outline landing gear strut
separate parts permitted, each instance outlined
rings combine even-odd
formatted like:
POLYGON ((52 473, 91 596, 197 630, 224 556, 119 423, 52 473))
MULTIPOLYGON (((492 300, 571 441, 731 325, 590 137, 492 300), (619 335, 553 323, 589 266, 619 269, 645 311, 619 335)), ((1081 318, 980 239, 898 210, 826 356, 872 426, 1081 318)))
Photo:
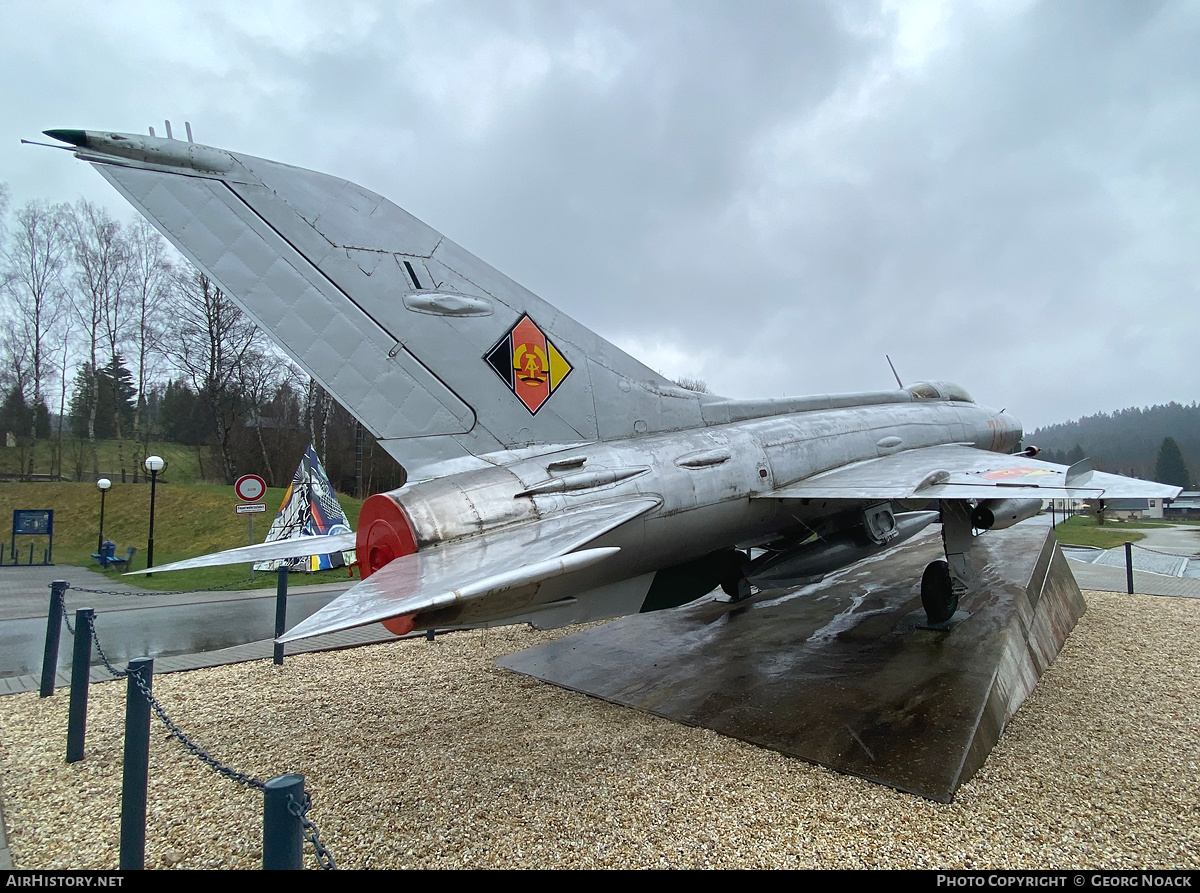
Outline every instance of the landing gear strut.
POLYGON ((940 506, 943 544, 946 558, 930 563, 924 571, 921 586, 922 603, 930 625, 945 624, 952 618, 958 607, 960 597, 972 589, 977 579, 967 554, 972 540, 971 506, 963 500, 942 500, 940 506))

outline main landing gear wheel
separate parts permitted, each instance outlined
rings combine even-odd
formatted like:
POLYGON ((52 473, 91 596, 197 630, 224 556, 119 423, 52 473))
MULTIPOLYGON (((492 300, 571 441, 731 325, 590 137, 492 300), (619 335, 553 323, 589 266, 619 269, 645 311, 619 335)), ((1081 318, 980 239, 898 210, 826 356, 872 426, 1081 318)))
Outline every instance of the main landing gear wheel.
POLYGON ((729 557, 729 566, 720 584, 721 588, 725 594, 729 596, 732 602, 739 602, 750 597, 751 593, 751 585, 747 577, 750 567, 750 558, 744 553, 735 551, 729 557))
POLYGON ((948 564, 945 560, 936 560, 928 565, 923 574, 921 585, 921 600, 930 624, 941 624, 951 619, 958 607, 958 596, 953 590, 948 564))
POLYGON ((743 577, 735 581, 726 581, 721 583, 721 588, 725 594, 729 596, 732 602, 739 602, 749 598, 751 594, 751 585, 748 579, 743 577))

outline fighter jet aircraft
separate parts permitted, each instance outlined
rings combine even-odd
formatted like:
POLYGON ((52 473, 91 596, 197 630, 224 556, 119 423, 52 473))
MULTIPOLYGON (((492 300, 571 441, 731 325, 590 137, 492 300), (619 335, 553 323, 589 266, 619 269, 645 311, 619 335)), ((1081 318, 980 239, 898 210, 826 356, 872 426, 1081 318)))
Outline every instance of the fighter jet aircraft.
POLYGON ((1178 488, 1038 461, 1015 417, 979 406, 957 385, 928 381, 882 392, 739 401, 681 389, 378 194, 342 179, 192 142, 188 140, 84 130, 46 130, 87 161, 372 432, 409 473, 405 486, 367 499, 354 534, 259 545, 161 567, 155 571, 354 549, 363 581, 283 636, 287 641, 381 621, 394 632, 526 622, 543 628, 677 606, 721 588, 736 600, 763 586, 813 579, 888 548, 940 518, 946 557, 929 565, 920 584, 921 599, 931 623, 947 623, 978 578, 966 552, 974 534, 1010 526, 1037 513, 1044 498, 1174 497, 1178 488))

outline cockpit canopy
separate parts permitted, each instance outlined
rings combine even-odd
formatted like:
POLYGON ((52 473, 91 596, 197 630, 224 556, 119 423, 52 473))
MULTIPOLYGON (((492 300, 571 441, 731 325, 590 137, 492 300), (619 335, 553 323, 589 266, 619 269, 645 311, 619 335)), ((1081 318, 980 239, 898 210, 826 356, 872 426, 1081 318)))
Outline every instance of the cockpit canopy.
POLYGON ((966 390, 959 385, 949 382, 939 381, 931 382, 927 381, 914 383, 905 389, 916 399, 944 400, 971 403, 975 402, 966 390))

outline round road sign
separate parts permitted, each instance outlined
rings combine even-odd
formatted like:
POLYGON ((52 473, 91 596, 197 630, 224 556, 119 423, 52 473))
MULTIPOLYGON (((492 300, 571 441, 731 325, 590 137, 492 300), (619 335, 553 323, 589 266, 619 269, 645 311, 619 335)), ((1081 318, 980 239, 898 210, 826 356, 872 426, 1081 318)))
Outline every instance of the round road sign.
POLYGON ((239 499, 246 502, 252 502, 261 498, 265 492, 266 486, 264 479, 257 475, 248 474, 240 477, 235 484, 235 492, 239 499))

